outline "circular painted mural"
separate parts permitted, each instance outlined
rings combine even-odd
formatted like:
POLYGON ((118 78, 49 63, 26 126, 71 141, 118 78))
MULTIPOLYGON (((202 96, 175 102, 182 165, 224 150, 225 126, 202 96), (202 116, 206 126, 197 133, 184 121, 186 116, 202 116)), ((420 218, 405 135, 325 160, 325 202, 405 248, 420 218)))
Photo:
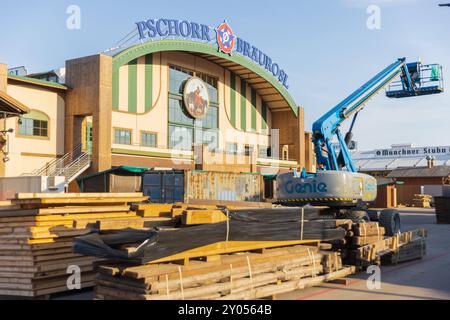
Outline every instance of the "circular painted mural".
POLYGON ((210 99, 207 85, 199 78, 193 77, 188 80, 185 86, 184 91, 184 102, 186 109, 191 116, 197 119, 203 118, 207 113, 209 109, 209 105, 210 99))

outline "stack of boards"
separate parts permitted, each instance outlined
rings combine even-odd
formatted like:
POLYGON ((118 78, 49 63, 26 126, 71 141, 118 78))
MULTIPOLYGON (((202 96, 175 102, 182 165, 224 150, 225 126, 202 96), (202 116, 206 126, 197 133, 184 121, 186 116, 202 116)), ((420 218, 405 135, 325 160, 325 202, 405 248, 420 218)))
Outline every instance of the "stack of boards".
POLYGON ((132 194, 18 194, 15 199, 11 200, 11 205, 0 207, 0 296, 28 297, 33 298, 68 291, 67 282, 69 276, 68 271, 68 266, 77 266, 82 273, 81 278, 83 288, 93 286, 93 264, 94 258, 82 256, 72 252, 73 239, 78 236, 90 233, 92 229, 109 230, 114 230, 126 228, 141 228, 168 223, 171 219, 155 218, 147 219, 130 210, 130 204, 148 200, 142 193, 132 194))
POLYGON ((419 208, 431 208, 431 203, 433 198, 434 197, 430 195, 416 194, 415 196, 414 194, 413 205, 414 207, 419 208))
POLYGON ((321 251, 318 246, 294 246, 274 249, 264 249, 254 253, 249 252, 209 257, 203 260, 192 260, 186 265, 179 265, 171 263, 161 264, 152 264, 130 267, 111 264, 100 265, 98 272, 95 282, 95 299, 101 300, 250 300, 271 297, 281 294, 319 285, 325 282, 343 278, 355 272, 354 267, 343 267, 341 256, 337 252, 321 251))

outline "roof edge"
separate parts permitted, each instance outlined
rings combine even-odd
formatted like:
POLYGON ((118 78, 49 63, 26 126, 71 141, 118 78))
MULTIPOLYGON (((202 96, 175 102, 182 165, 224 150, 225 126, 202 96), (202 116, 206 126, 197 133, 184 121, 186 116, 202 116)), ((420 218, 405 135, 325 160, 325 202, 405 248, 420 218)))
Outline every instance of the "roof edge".
POLYGON ((22 76, 17 76, 9 75, 8 78, 9 79, 26 83, 32 84, 34 85, 47 87, 65 91, 68 90, 68 87, 64 85, 58 83, 42 80, 40 80, 28 77, 22 76))

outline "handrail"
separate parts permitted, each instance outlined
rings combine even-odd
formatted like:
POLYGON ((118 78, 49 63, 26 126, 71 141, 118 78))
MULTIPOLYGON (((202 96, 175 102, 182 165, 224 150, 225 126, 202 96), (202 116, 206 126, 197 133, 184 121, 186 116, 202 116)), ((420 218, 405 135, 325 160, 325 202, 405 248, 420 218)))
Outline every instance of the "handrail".
POLYGON ((72 161, 78 157, 82 154, 82 149, 83 145, 79 144, 70 152, 65 154, 63 157, 54 160, 48 163, 43 167, 34 171, 29 174, 23 174, 22 176, 28 175, 35 176, 43 176, 43 175, 52 177, 57 176, 59 172, 63 169, 69 164, 68 161, 72 161))

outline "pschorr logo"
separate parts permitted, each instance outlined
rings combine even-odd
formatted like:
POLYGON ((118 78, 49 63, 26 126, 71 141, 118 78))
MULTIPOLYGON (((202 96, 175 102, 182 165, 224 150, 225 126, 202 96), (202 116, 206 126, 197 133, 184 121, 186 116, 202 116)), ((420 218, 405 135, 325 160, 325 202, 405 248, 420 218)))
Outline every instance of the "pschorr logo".
POLYGON ((234 48, 235 40, 236 38, 232 29, 225 20, 220 26, 216 28, 217 37, 217 41, 220 51, 227 54, 231 54, 234 48))

